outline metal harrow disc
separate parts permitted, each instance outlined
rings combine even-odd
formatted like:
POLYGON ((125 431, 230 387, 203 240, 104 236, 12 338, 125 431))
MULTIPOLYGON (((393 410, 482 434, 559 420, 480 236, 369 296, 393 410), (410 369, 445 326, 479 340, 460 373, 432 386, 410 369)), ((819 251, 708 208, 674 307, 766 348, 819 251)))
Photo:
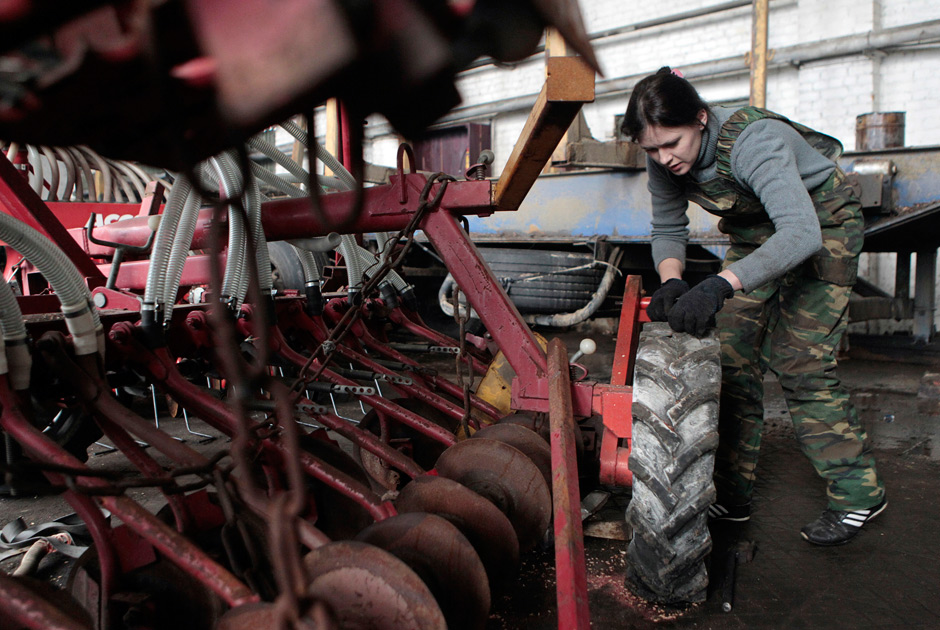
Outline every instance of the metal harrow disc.
POLYGON ((399 513, 424 512, 438 515, 455 525, 474 547, 485 568, 491 588, 515 575, 519 561, 519 546, 518 539, 510 521, 494 504, 457 482, 443 477, 423 476, 415 479, 404 487, 395 501, 395 506, 399 513))
POLYGON ((485 438, 475 438, 463 441, 447 449, 437 461, 436 468, 439 475, 457 481, 494 503, 509 519, 517 535, 521 551, 532 549, 541 540, 551 521, 552 505, 550 491, 539 468, 521 451, 502 442, 485 438))
MULTIPOLYGON (((226 612, 219 621, 213 630, 258 630, 264 628, 275 628, 279 626, 278 612, 274 604, 263 602, 255 602, 237 607, 226 612)), ((306 630, 335 630, 339 627, 334 623, 328 610, 322 603, 316 603, 313 608, 301 616, 303 623, 302 627, 306 630)))
POLYGON ((366 543, 354 541, 341 541, 327 544, 311 551, 305 556, 304 561, 310 581, 307 594, 329 604, 337 617, 339 627, 346 630, 446 630, 447 626, 440 608, 427 586, 407 564, 388 552, 366 543))
MULTIPOLYGON (((521 411, 516 411, 506 415, 497 422, 498 425, 508 424, 519 425, 532 430, 545 440, 545 442, 550 444, 551 438, 551 434, 550 423, 546 414, 521 411)), ((575 422, 575 445, 579 462, 584 454, 584 445, 580 425, 575 422)))
POLYGON ((356 539, 390 552, 411 567, 422 579, 434 595, 444 615, 449 630, 484 629, 489 613, 490 603, 489 583, 482 562, 469 542, 454 525, 439 516, 425 513, 405 513, 377 522, 363 530, 356 539))
MULTIPOLYGON (((430 469, 446 446, 389 417, 389 443, 408 455, 422 468, 430 469)), ((353 453, 366 471, 371 480, 374 489, 380 491, 397 489, 399 476, 397 472, 393 470, 376 455, 354 444, 353 453)), ((410 398, 396 398, 393 402, 405 409, 420 415, 426 419, 455 433, 459 426, 457 421, 436 409, 418 400, 410 398)), ((380 436, 380 423, 378 412, 373 409, 364 416, 359 427, 380 436)))
POLYGON ((520 425, 507 423, 490 425, 481 429, 474 434, 473 438, 477 439, 482 438, 495 440, 509 445, 521 451, 532 460, 542 474, 550 491, 552 487, 552 474, 551 451, 547 442, 533 430, 520 425))
POLYGON ((547 442, 550 440, 550 425, 548 421, 542 417, 545 414, 539 414, 522 411, 514 411, 504 416, 498 420, 497 424, 511 424, 523 426, 537 433, 547 442))

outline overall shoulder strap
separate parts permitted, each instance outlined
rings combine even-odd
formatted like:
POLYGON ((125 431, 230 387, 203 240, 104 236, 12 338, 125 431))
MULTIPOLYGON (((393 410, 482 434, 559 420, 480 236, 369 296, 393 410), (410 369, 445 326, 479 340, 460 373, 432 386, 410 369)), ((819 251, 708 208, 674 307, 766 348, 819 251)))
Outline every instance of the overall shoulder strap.
POLYGON ((731 155, 734 144, 740 135, 748 125, 757 120, 770 119, 779 120, 788 124, 798 131, 809 144, 826 158, 834 161, 843 153, 843 146, 837 139, 790 120, 784 116, 765 109, 750 106, 746 106, 734 112, 722 126, 719 133, 716 156, 716 167, 718 175, 730 181, 734 180, 731 168, 731 155))

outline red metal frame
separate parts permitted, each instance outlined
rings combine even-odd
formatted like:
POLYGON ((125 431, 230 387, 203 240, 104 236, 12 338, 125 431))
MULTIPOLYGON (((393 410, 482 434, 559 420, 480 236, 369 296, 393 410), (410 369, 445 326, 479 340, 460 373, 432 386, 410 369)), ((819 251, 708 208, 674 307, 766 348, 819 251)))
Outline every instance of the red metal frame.
MULTIPOLYGON (((512 386, 512 404, 515 409, 549 412, 552 423, 553 466, 558 476, 555 501, 556 545, 558 552, 559 628, 588 628, 577 481, 577 466, 570 452, 572 446, 565 418, 586 417, 598 412, 603 418, 604 432, 601 447, 601 482, 627 486, 633 481, 627 465, 631 435, 632 388, 629 383, 642 313, 639 277, 627 280, 611 384, 559 380, 558 372, 568 365, 563 346, 554 343, 551 375, 548 357, 456 218, 465 214, 487 215, 494 211, 492 184, 487 181, 449 182, 440 207, 427 212, 419 224, 516 373, 512 386)), ((135 327, 126 321, 113 324, 110 337, 126 358, 182 403, 224 433, 233 434, 237 424, 224 404, 205 396, 177 372, 175 362, 164 348, 150 349, 136 339, 135 327)), ((390 184, 363 190, 363 210, 349 229, 354 232, 393 231, 406 227, 420 207, 420 194, 426 182, 424 175, 399 173, 390 184)), ((326 225, 311 210, 309 200, 283 200, 264 203, 262 210, 263 229, 270 240, 323 235, 331 224, 346 216, 355 201, 355 193, 339 193, 322 197, 320 206, 326 225)), ((395 513, 394 508, 355 481, 310 456, 301 463, 307 473, 355 499, 379 521, 395 513)), ((127 501, 111 498, 106 503, 119 516, 134 523, 136 530, 156 547, 185 564, 191 561, 175 536, 127 501)), ((2 184, 8 179, 23 180, 8 162, 11 174, 0 168, 0 203, 35 223, 58 224, 43 202, 29 190, 23 195, 30 203, 20 203, 18 187, 2 184)), ((109 256, 108 248, 89 245, 87 254, 67 231, 53 227, 45 231, 72 258, 91 282, 105 277, 88 256, 109 256)), ((96 228, 96 238, 138 246, 151 236, 146 217, 138 217, 96 228)), ((366 402, 407 422, 416 429, 444 443, 453 443, 453 436, 379 396, 366 402)), ((230 603, 250 601, 252 597, 203 567, 195 571, 230 603)), ((142 287, 147 261, 128 261, 121 270, 119 286, 142 287)), ((200 257, 191 264, 185 282, 208 284, 211 258, 200 257)), ((209 209, 201 212, 193 242, 193 249, 209 247, 209 209)), ((275 327, 266 334, 274 349, 297 364, 307 360, 290 350, 275 327)), ((99 296, 133 310, 132 295, 99 290, 99 296)), ((275 461, 285 453, 276 442, 262 440, 263 450, 275 461)), ((334 383, 356 384, 325 369, 323 375, 334 383)), ((399 313, 398 320, 411 322, 404 313, 399 313)), ((205 316, 197 311, 186 318, 205 316)))
MULTIPOLYGON (((361 322, 355 322, 350 330, 352 338, 337 346, 336 351, 350 361, 379 374, 394 375, 393 371, 383 366, 364 354, 354 349, 358 341, 369 341, 372 348, 391 350, 373 338, 361 322)), ((404 395, 408 395, 425 403, 458 420, 462 418, 463 408, 440 396, 417 381, 410 384, 390 384, 391 388, 404 395)), ((318 343, 327 339, 328 333, 322 323, 311 320, 297 304, 292 310, 291 323, 312 334, 318 343)), ((498 410, 475 396, 471 396, 471 405, 488 415, 494 423, 501 416, 498 410)), ((462 390, 454 383, 442 378, 434 380, 435 386, 454 396, 462 397, 462 390)), ((329 303, 324 313, 332 312, 329 303)), ((408 359, 403 355, 399 354, 396 358, 408 359)), ((336 299, 329 302, 333 304, 342 300, 336 299)))
POLYGON ((602 483, 623 486, 632 486, 632 473, 629 469, 629 457, 632 439, 632 378, 641 322, 647 320, 645 306, 641 301, 641 279, 637 276, 631 276, 626 281, 614 355, 614 361, 610 386, 600 388, 600 404, 598 410, 603 419, 604 433, 602 437, 599 476, 602 483))
POLYGON ((20 171, 3 155, 0 159, 0 204, 7 213, 46 235, 58 245, 69 257, 83 275, 93 281, 103 283, 104 276, 87 255, 69 235, 60 222, 28 184, 20 171))
MULTIPOLYGON (((207 395, 181 375, 177 368, 175 359, 171 357, 165 347, 150 349, 138 337, 139 329, 125 322, 119 322, 112 327, 110 338, 122 352, 124 358, 150 377, 155 384, 216 429, 228 435, 235 435, 238 429, 238 420, 226 404, 207 395)), ((375 495, 371 490, 349 475, 305 453, 300 453, 301 465, 307 474, 356 501, 378 521, 396 514, 392 504, 375 495)), ((263 439, 258 442, 262 452, 276 461, 287 453, 284 444, 274 439, 263 439)))

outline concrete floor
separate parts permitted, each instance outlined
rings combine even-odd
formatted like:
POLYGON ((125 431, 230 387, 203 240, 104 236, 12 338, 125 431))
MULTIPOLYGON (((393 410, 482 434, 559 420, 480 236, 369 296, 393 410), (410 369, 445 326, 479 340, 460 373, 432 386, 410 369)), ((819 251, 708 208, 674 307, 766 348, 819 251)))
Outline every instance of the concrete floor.
MULTIPOLYGON (((808 462, 799 454, 776 383, 768 382, 766 430, 752 521, 737 531, 714 531, 717 553, 731 539, 751 541, 757 546, 753 560, 737 568, 732 611, 722 612, 721 572, 714 566, 713 589, 706 603, 680 611, 648 606, 631 595, 623 585, 626 541, 586 538, 589 595, 593 628, 935 628, 940 627, 940 540, 935 497, 940 486, 940 423, 935 395, 923 385, 940 369, 939 355, 930 348, 853 346, 850 358, 842 363, 842 373, 874 442, 878 464, 888 488, 889 508, 847 546, 830 549, 812 547, 799 537, 800 526, 814 519, 825 506, 824 490, 808 462)), ((553 555, 548 550, 526 555, 510 593, 494 593, 488 630, 556 629, 553 555)), ((0 498, 0 526, 21 515, 29 523, 47 521, 71 511, 58 497, 0 498)), ((602 351, 584 359, 594 378, 603 381, 608 377, 613 331, 603 324, 588 330, 563 335, 572 352, 585 332, 597 340, 602 351)), ((186 433, 182 421, 163 419, 160 424, 192 445, 209 451, 226 446, 223 439, 200 445, 200 437, 186 433)), ((61 584, 69 563, 54 554, 43 561, 38 576, 61 584)), ((621 520, 629 495, 614 496, 596 519, 621 520)), ((124 468, 119 455, 105 454, 90 457, 95 467, 124 468)), ((150 491, 134 490, 129 493, 154 510, 159 503, 150 491)), ((194 419, 193 429, 214 433, 194 419)), ((16 560, 8 560, 0 569, 10 571, 16 560)))

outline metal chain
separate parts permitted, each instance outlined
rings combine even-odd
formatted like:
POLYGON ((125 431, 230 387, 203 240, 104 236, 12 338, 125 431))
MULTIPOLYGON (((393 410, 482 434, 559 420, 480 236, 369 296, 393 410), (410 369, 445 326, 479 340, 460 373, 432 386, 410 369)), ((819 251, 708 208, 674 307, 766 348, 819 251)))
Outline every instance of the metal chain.
MULTIPOLYGON (((364 296, 371 294, 385 278, 389 271, 400 268, 407 254, 414 242, 414 234, 425 214, 439 206, 449 182, 456 180, 452 177, 443 173, 434 173, 427 180, 419 196, 419 203, 409 223, 392 240, 397 243, 406 238, 402 249, 394 259, 390 256, 376 270, 364 284, 360 293, 364 296), (434 197, 429 200, 430 190, 435 183, 439 183, 439 187, 434 197)), ((310 356, 289 389, 295 395, 295 403, 303 393, 303 384, 317 380, 333 359, 337 346, 345 337, 362 314, 359 308, 349 308, 327 337, 310 356), (306 374, 318 355, 323 358, 318 367, 310 376, 306 374)))
POLYGON ((458 326, 458 333, 459 351, 455 358, 456 383, 462 388, 463 398, 463 413, 460 422, 465 437, 470 438, 469 426, 470 410, 470 390, 473 378, 470 363, 470 358, 466 351, 466 340, 465 325, 469 319, 469 305, 465 312, 462 312, 460 304, 460 290, 455 282, 453 295, 454 309, 454 318, 458 326), (464 376, 465 367, 468 372, 468 379, 464 376))

